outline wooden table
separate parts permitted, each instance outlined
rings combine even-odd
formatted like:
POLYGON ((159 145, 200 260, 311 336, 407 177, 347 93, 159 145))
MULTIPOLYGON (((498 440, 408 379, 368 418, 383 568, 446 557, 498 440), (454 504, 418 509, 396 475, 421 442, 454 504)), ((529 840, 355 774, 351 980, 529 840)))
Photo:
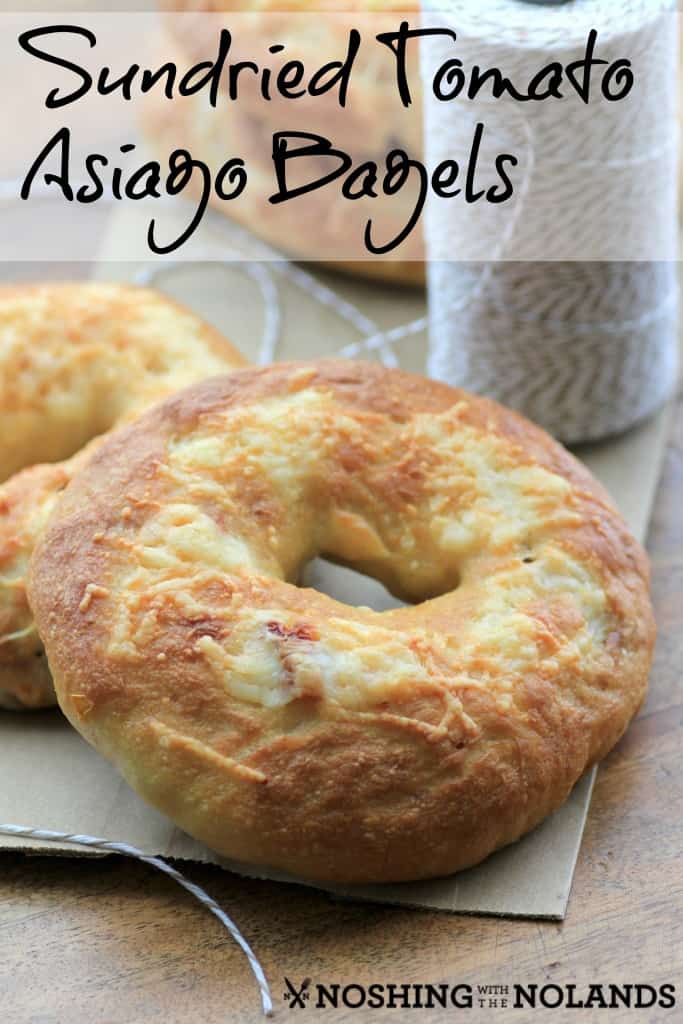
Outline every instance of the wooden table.
MULTIPOLYGON (((679 405, 650 533, 656 609, 660 634, 650 696, 644 711, 600 771, 566 922, 561 924, 468 917, 335 902, 309 889, 239 879, 215 869, 191 866, 188 873, 205 887, 232 913, 258 952, 272 986, 277 1020, 318 1019, 357 1022, 379 1019, 508 1022, 652 1022, 683 1020, 683 774, 680 764, 683 734, 683 512, 683 401, 679 405), (348 984, 444 982, 476 985, 578 984, 577 994, 590 983, 676 984, 680 1001, 676 1010, 527 1010, 498 1009, 395 1011, 290 1009, 283 997, 285 974, 298 986, 308 976, 315 982, 348 984)), ((0 855, 0 1021, 4 1024, 204 1024, 261 1020, 256 988, 243 957, 211 916, 176 886, 146 867, 112 858, 99 861, 0 855)))

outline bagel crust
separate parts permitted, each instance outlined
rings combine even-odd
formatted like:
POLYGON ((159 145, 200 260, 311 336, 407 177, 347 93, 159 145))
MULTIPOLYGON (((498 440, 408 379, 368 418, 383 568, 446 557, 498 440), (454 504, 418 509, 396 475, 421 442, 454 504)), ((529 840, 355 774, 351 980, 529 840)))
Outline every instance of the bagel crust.
POLYGON ((31 551, 63 488, 104 432, 135 417, 150 405, 205 377, 221 374, 245 364, 243 358, 220 334, 198 317, 155 290, 117 284, 72 283, 0 287, 0 417, 5 439, 0 451, 0 529, 0 708, 35 708, 55 705, 55 696, 43 650, 26 597, 25 579, 31 551))
POLYGON ((427 878, 465 869, 524 834, 562 803, 586 767, 609 752, 644 699, 654 639, 646 557, 597 481, 560 446, 528 421, 490 401, 411 375, 370 364, 328 360, 245 370, 186 389, 106 439, 66 488, 32 558, 28 592, 55 680, 60 705, 74 726, 122 771, 134 789, 190 833, 223 855, 328 882, 382 882, 427 878), (414 605, 380 613, 295 586, 303 566, 318 553, 372 575, 414 605))

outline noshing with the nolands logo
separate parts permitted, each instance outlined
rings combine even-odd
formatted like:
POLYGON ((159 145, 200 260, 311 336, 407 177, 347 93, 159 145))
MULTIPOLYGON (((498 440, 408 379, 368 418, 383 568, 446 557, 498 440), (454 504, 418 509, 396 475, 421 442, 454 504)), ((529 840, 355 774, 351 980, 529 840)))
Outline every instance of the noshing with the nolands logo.
POLYGON ((536 983, 491 984, 405 983, 374 983, 367 985, 356 983, 313 983, 309 977, 297 984, 285 976, 284 999, 291 1009, 391 1009, 414 1010, 487 1008, 492 1009, 601 1009, 605 1010, 654 1008, 673 1009, 676 1005, 676 987, 672 983, 655 986, 645 983, 595 983, 583 987, 576 984, 536 983))

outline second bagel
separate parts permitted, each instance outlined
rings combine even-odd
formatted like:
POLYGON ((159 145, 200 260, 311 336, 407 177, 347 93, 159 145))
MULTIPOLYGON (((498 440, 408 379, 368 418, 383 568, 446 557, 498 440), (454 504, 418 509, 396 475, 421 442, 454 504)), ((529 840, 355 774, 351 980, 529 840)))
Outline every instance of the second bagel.
POLYGON ((119 284, 91 283, 47 284, 0 288, 0 480, 10 477, 0 488, 0 708, 34 708, 54 705, 55 697, 42 646, 26 599, 25 580, 30 553, 61 491, 102 434, 140 414, 146 407, 191 383, 239 367, 246 361, 232 345, 200 318, 155 290, 119 284))

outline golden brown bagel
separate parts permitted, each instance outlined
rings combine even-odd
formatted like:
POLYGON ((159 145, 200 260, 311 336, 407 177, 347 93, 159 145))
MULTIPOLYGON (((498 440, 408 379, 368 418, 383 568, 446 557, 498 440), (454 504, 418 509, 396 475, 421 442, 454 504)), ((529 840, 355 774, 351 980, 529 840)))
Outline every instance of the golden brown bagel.
POLYGON ((138 414, 149 405, 188 384, 242 365, 245 361, 233 347, 198 317, 153 290, 110 284, 53 284, 0 289, 0 420, 4 442, 0 446, 0 480, 30 465, 0 486, 0 707, 40 707, 55 704, 53 687, 26 597, 25 578, 30 554, 59 494, 74 472, 83 455, 59 463, 95 437, 138 414))
POLYGON ((520 836, 561 804, 587 765, 608 753, 641 703, 646 689, 654 635, 646 558, 598 483, 564 449, 523 418, 488 401, 412 375, 367 364, 331 360, 246 370, 187 389, 108 438, 66 488, 32 559, 28 591, 64 712, 79 731, 120 769, 133 787, 187 831, 224 855, 326 881, 371 882, 425 878, 464 869, 520 836), (376 577, 399 596, 424 603, 382 613, 346 605, 295 584, 303 565, 318 552, 376 577))

